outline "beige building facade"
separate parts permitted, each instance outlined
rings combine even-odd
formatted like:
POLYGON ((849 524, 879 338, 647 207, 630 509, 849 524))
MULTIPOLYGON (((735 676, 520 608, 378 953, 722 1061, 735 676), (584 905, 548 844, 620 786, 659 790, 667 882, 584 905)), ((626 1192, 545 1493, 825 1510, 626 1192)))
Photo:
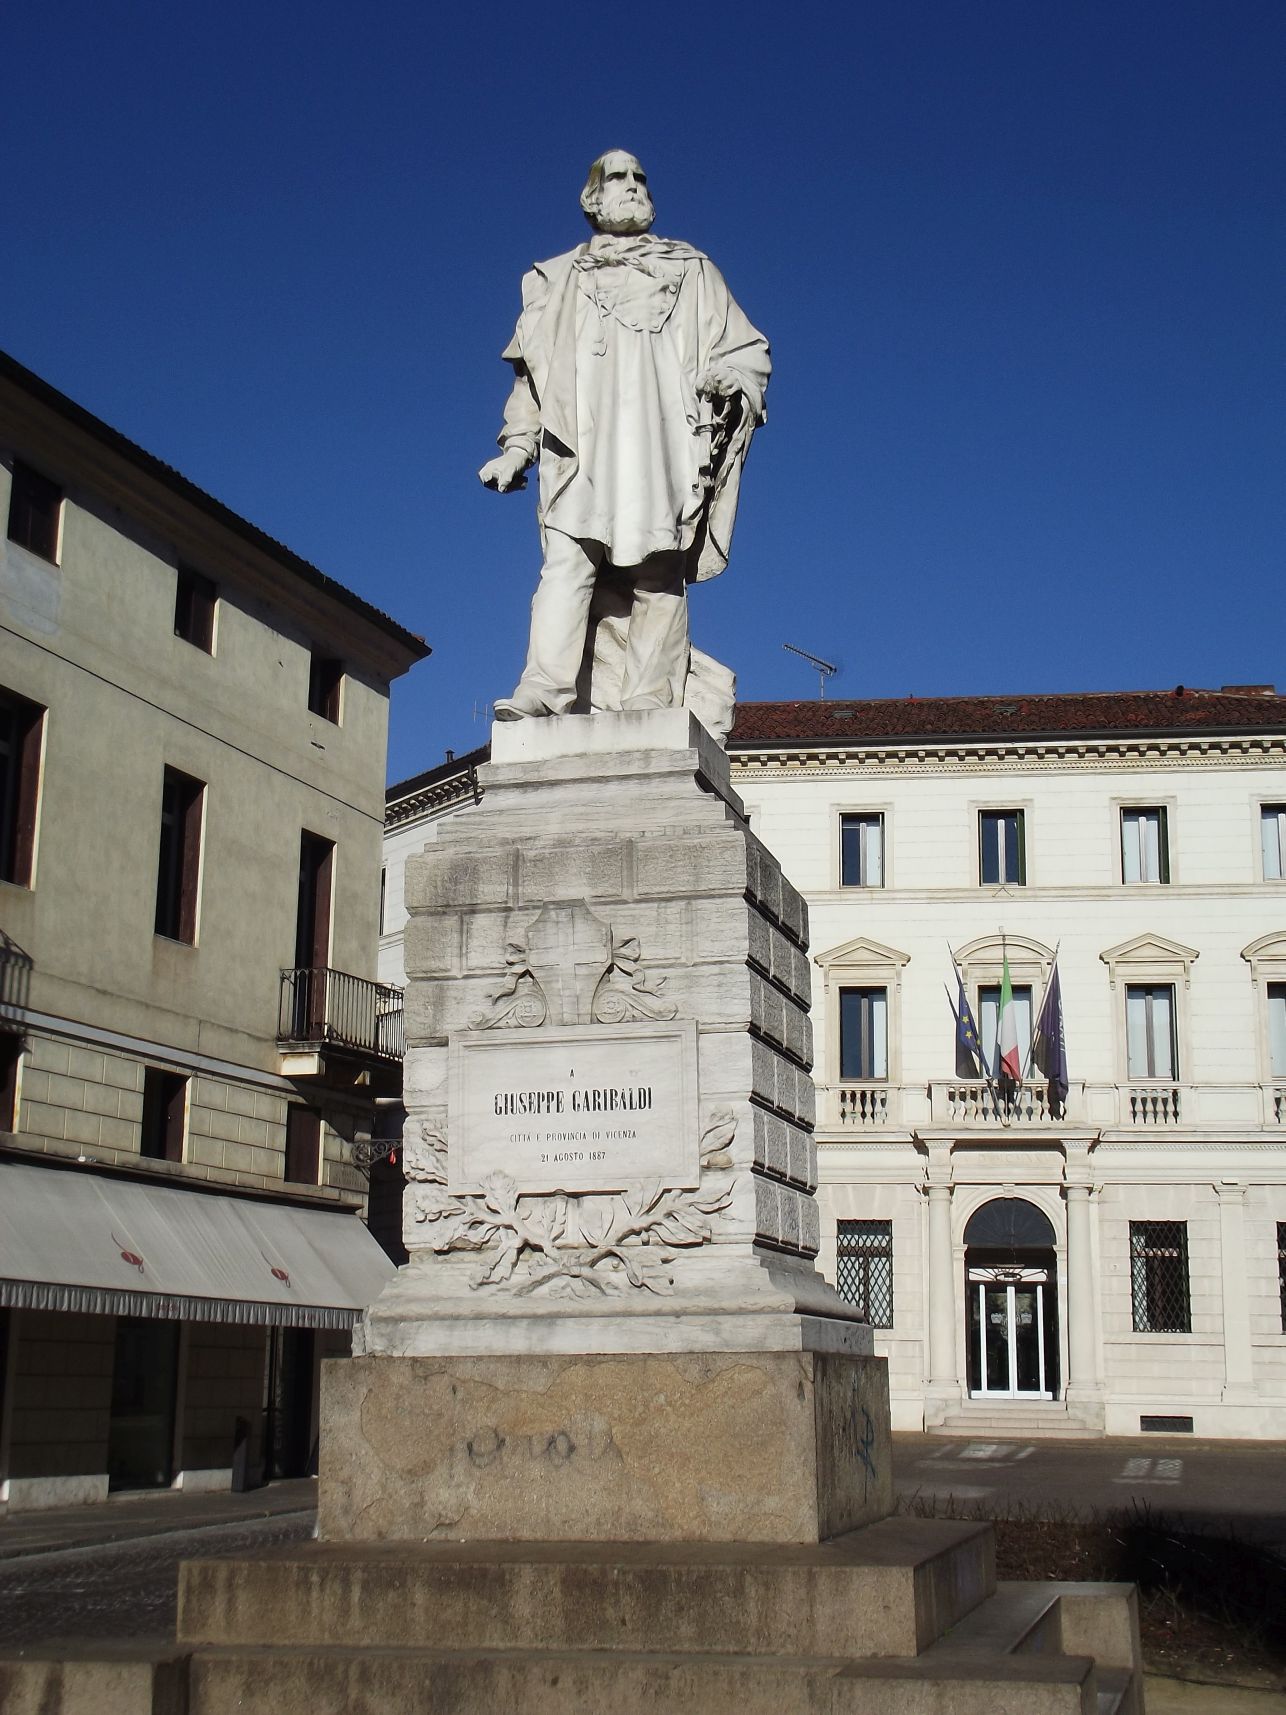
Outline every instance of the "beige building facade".
POLYGON ((427 653, 425 644, 8 359, 0 362, 0 757, 4 770, 0 817, 0 1319, 3 1323, 0 1496, 11 1507, 99 1497, 110 1486, 227 1483, 235 1463, 297 1465, 311 1440, 311 1377, 322 1351, 342 1346, 364 1292, 388 1267, 358 1220, 365 1204, 364 1152, 378 1094, 398 1087, 400 999, 375 981, 383 778, 391 681, 427 653))
MULTIPOLYGON (((894 1427, 1023 1434, 1179 1433, 1254 1438, 1286 1435, 1286 701, 1262 686, 1211 692, 742 705, 729 743, 734 779, 754 827, 809 902, 823 1269, 842 1291, 866 1308, 889 1367, 894 1427), (1031 1038, 1057 962, 1069 1082, 1061 1103, 1030 1057, 1031 1038), (1024 1076, 1016 1083, 996 1077, 997 1032, 1006 964, 1024 1076), (957 1040, 959 981, 980 1035, 981 1065, 957 1040)), ((389 790, 382 972, 399 981, 400 866, 444 814, 468 813, 472 756, 389 790)))

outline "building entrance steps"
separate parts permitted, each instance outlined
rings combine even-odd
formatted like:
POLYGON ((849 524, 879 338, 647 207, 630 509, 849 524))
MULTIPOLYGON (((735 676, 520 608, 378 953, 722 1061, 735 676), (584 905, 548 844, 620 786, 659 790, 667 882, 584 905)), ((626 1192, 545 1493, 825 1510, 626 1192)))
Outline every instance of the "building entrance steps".
POLYGON ((1102 1436, 1101 1412, 1096 1420, 1088 1411, 1079 1411, 1059 1401, 1048 1402, 996 1401, 971 1399, 948 1411, 940 1421, 935 1421, 929 1433, 940 1435, 1061 1438, 1082 1440, 1102 1436))

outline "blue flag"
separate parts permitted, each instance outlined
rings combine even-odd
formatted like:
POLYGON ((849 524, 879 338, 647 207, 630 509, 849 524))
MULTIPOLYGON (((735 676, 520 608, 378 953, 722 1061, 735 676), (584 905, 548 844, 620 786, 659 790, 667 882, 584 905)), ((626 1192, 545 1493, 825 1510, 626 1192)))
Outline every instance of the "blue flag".
POLYGON ((956 1076, 965 1078, 987 1077, 980 1037, 966 994, 962 976, 957 967, 958 991, 958 1002, 955 1009, 957 1022, 956 1039, 956 1076))
POLYGON ((1064 1019, 1058 968, 1056 960, 1035 1026, 1032 1048, 1032 1056, 1035 1064, 1047 1079, 1051 1096, 1056 1097, 1056 1107, 1061 1112, 1066 1101, 1069 1085, 1064 1019))

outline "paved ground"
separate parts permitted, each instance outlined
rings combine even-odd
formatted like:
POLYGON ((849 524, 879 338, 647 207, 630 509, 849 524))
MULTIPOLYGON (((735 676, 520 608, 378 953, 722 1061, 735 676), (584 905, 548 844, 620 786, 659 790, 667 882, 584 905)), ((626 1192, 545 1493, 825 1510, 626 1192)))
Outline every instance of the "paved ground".
MULTIPOLYGON (((101 1505, 0 1518, 0 1649, 12 1655, 54 1640, 169 1642, 173 1636, 177 1565, 182 1558, 230 1555, 309 1538, 314 1524, 315 1482, 303 1479, 243 1495, 123 1497, 101 1505)), ((1040 1504, 1088 1510, 1138 1502, 1238 1528, 1286 1545, 1286 1444, 1243 1446, 1213 1442, 1137 1440, 1041 1443, 898 1435, 893 1449, 898 1492, 994 1504, 998 1509, 1040 1504)), ((1286 1715, 1286 1698, 1277 1693, 1179 1682, 1148 1677, 1148 1715, 1286 1715)))
POLYGON ((1286 1552, 1286 1442, 1237 1443, 1151 1436, 1089 1440, 988 1440, 901 1433, 894 1437, 895 1485, 900 1496, 940 1500, 952 1495, 960 1502, 1009 1513, 1037 1507, 1081 1514, 1137 1506, 1173 1514, 1211 1528, 1225 1527, 1286 1552))
POLYGON ((103 1505, 27 1513, 0 1521, 0 1648, 10 1649, 53 1639, 172 1639, 175 1619, 177 1567, 181 1559, 231 1555, 310 1538, 315 1519, 315 1481, 279 1482, 247 1495, 187 1496, 174 1493, 111 1501, 103 1505))

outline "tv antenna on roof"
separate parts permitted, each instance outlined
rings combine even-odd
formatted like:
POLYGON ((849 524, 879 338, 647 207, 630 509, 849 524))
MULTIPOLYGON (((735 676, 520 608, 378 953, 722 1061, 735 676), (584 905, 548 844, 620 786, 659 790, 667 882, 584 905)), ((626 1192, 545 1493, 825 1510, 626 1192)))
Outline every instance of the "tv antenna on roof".
POLYGON ((786 643, 784 649, 806 660, 819 672, 819 700, 825 700, 825 687, 827 679, 834 676, 839 670, 838 666, 828 662, 800 648, 786 643))

